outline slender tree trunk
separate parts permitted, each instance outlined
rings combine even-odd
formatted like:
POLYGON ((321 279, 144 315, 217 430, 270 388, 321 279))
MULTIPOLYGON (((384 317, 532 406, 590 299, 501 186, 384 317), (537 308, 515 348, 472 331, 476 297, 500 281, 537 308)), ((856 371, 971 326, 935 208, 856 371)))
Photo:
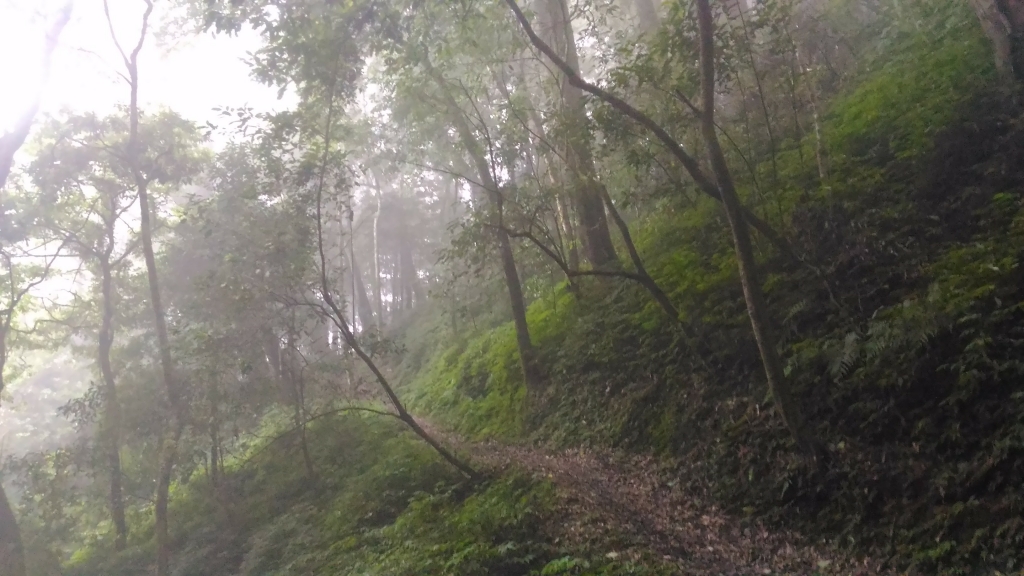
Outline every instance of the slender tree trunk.
MULTIPOLYGON (((139 89, 138 57, 147 35, 149 22, 154 6, 152 0, 144 0, 146 9, 142 17, 142 24, 138 42, 130 54, 122 53, 128 73, 130 86, 129 119, 128 162, 137 187, 140 213, 140 232, 149 288, 151 308, 153 313, 163 382, 171 410, 171 420, 161 439, 160 460, 155 508, 156 576, 170 576, 170 542, 167 517, 169 490, 178 450, 178 445, 185 423, 183 401, 173 374, 173 362, 162 299, 153 245, 152 218, 153 210, 150 203, 147 178, 142 172, 139 159, 140 150, 138 93, 139 89)), ((113 35, 113 25, 110 19, 108 0, 104 0, 104 9, 113 35)))
POLYGON ((409 308, 422 304, 425 300, 421 284, 419 281, 418 272, 414 262, 411 246, 406 237, 403 237, 401 245, 403 269, 402 276, 406 279, 404 283, 409 301, 409 308))
POLYGON ((155 522, 157 553, 157 576, 169 575, 170 555, 170 541, 168 527, 168 511, 169 491, 177 454, 177 443, 181 434, 176 432, 178 428, 177 423, 173 424, 175 431, 170 438, 163 439, 159 450, 160 458, 155 506, 155 522))
POLYGON ((979 19, 983 30, 993 44, 996 66, 1002 76, 1007 79, 1019 83, 1024 81, 1024 0, 970 0, 971 5, 979 19))
POLYGON ((215 488, 219 486, 220 482, 219 468, 220 452, 220 441, 218 428, 212 426, 210 432, 211 438, 210 469, 209 474, 211 486, 215 488))
POLYGON ((495 233, 510 301, 526 389, 535 398, 541 390, 543 378, 530 336, 526 315, 526 306, 521 283, 516 266, 510 238, 502 223, 502 194, 490 170, 486 157, 456 101, 450 93, 442 75, 426 61, 427 70, 432 76, 448 108, 448 116, 455 127, 466 151, 474 163, 480 183, 485 190, 495 211, 495 233))
POLYGON ((738 0, 736 14, 740 22, 743 35, 743 42, 758 93, 758 101, 765 121, 766 133, 768 137, 770 157, 772 168, 773 182, 777 182, 778 178, 777 151, 777 146, 772 117, 768 107, 767 94, 764 89, 761 74, 757 65, 753 48, 753 40, 750 35, 745 16, 746 10, 742 0, 738 0))
POLYGON ((98 359, 104 384, 104 443, 107 454, 110 482, 109 502, 112 520, 115 528, 115 550, 122 551, 126 548, 128 530, 126 521, 122 485, 122 474, 120 457, 121 431, 121 412, 118 398, 115 378, 110 359, 110 354, 113 342, 113 282, 110 262, 111 250, 113 246, 113 219, 116 215, 112 212, 109 216, 107 242, 107 246, 100 262, 101 275, 102 316, 98 347, 98 359))
MULTIPOLYGON (((547 160, 537 149, 534 144, 534 152, 538 159, 538 168, 544 172, 552 189, 556 204, 556 220, 563 238, 567 254, 569 270, 579 270, 579 256, 577 236, 568 199, 560 191, 560 180, 552 163, 547 160)), ((543 121, 535 107, 531 104, 528 112, 532 128, 539 140, 547 142, 546 130, 543 121)), ((520 77, 521 82, 525 85, 525 78, 520 77)))
POLYGON ((817 97, 812 86, 811 88, 811 105, 815 142, 815 154, 820 182, 826 182, 829 178, 829 173, 824 141, 818 109, 817 97))
POLYGON ((814 458, 822 456, 822 447, 813 435, 804 419, 799 401, 794 397, 782 366, 758 274, 750 235, 724 154, 719 143, 714 120, 715 95, 714 24, 709 0, 696 0, 700 35, 700 56, 702 103, 701 131, 732 233, 742 288, 754 336, 761 356, 769 387, 779 413, 800 449, 814 458))
POLYGON ((279 337, 271 330, 266 330, 262 338, 264 353, 271 368, 273 376, 277 382, 282 378, 282 369, 281 360, 280 341, 279 337))
POLYGON ((372 285, 374 293, 374 299, 376 307, 378 333, 382 331, 384 319, 384 310, 382 297, 381 280, 381 267, 379 245, 380 239, 379 224, 381 213, 382 190, 374 177, 376 193, 376 208, 373 221, 373 271, 374 275, 372 285))
POLYGON ((221 457, 220 434, 220 414, 219 410, 220 398, 219 384, 215 376, 210 385, 209 392, 209 405, 210 415, 209 422, 210 444, 210 469, 209 474, 211 486, 215 488, 219 486, 220 478, 219 462, 221 457))
POLYGON ((361 325, 364 330, 372 329, 374 325, 374 317, 372 308, 363 279, 361 270, 357 262, 353 259, 352 264, 353 274, 355 278, 355 289, 356 307, 361 325))
POLYGON ((609 214, 619 230, 637 274, 639 282, 644 286, 672 320, 676 322, 681 322, 679 313, 667 295, 648 273, 642 259, 637 251, 627 224, 613 203, 606 190, 602 190, 602 196, 609 214))
POLYGON ((398 257, 396 253, 391 253, 389 260, 391 275, 390 283, 391 295, 391 300, 389 304, 390 320, 393 323, 398 320, 401 314, 402 287, 399 269, 398 257))

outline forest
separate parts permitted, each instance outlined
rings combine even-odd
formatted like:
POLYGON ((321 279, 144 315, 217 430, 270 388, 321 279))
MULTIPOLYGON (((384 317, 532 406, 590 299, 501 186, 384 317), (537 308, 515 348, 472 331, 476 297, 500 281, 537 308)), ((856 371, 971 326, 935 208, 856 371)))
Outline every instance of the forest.
POLYGON ((1024 0, 5 0, 0 11, 27 10, 40 51, 34 80, 5 72, 3 93, 20 94, 0 147, 0 576, 713 575, 1024 574, 1024 0), (243 37, 253 40, 242 61, 251 81, 277 95, 274 109, 224 97, 198 79, 177 88, 217 100, 209 121, 150 101, 162 72, 154 55, 177 42, 208 40, 211 52, 243 37), (109 101, 100 106, 43 107, 74 28, 85 17, 109 51, 109 101))

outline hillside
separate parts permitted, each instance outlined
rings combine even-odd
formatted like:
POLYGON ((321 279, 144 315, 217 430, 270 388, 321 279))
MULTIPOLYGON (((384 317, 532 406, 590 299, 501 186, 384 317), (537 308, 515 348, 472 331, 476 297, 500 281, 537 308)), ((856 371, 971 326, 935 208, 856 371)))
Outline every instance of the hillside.
MULTIPOLYGON (((557 575, 1008 574, 1024 570, 1024 109, 1014 50, 1017 5, 949 0, 693 2, 312 2, 182 2, 167 22, 224 35, 253 31, 263 44, 248 57, 254 78, 296 98, 294 110, 268 112, 225 105, 222 124, 201 127, 170 110, 140 110, 138 53, 123 53, 130 104, 107 115, 73 112, 40 121, 1 200, 9 298, 2 344, 22 355, 71 348, 90 373, 57 382, 57 366, 37 367, 9 392, 23 402, 74 394, 58 411, 74 428, 46 426, 30 452, 7 459, 2 476, 15 515, 0 506, 0 573, 21 576, 557 575), (81 290, 62 300, 37 288, 52 277, 81 290), (59 256, 81 264, 73 273, 51 266, 59 256)), ((148 10, 141 19, 141 51, 153 24, 148 10)))

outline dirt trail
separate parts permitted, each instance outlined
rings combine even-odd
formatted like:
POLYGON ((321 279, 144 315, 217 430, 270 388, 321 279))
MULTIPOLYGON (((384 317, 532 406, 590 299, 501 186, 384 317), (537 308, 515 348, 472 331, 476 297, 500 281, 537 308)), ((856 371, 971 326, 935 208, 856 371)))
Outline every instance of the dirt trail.
POLYGON ((620 558, 638 560, 656 558, 678 567, 680 574, 734 576, 781 574, 804 575, 863 575, 884 573, 875 562, 858 561, 819 546, 812 545, 795 533, 769 529, 726 514, 700 495, 686 492, 682 482, 672 482, 651 457, 629 456, 612 452, 573 450, 553 452, 527 445, 508 445, 492 442, 468 442, 424 422, 425 427, 472 460, 477 466, 497 471, 513 467, 551 481, 561 494, 560 524, 554 536, 573 546, 620 558))

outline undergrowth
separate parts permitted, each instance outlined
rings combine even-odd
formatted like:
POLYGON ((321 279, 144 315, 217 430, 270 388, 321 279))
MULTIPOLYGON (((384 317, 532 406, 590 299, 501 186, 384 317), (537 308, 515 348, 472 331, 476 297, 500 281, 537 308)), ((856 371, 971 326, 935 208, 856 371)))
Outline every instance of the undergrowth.
POLYGON ((824 182, 786 151, 779 155, 783 213, 773 221, 793 238, 807 266, 763 250, 766 290, 781 334, 786 370, 833 458, 825 471, 811 470, 793 456, 793 445, 773 411, 748 326, 724 223, 711 201, 686 209, 670 207, 634 224, 648 269, 682 311, 682 320, 698 338, 689 338, 636 286, 603 281, 586 282, 580 301, 567 291, 533 302, 527 317, 550 382, 545 397, 526 406, 511 327, 506 325, 467 340, 435 356, 410 388, 413 406, 471 437, 532 438, 556 444, 601 444, 653 451, 687 462, 680 477, 711 490, 727 508, 739 514, 785 524, 859 551, 890 559, 893 565, 951 574, 980 569, 1017 570, 1024 541, 1024 332, 1024 210, 1024 132, 1016 106, 995 87, 987 46, 965 7, 926 10, 916 28, 896 31, 882 54, 867 62, 857 86, 836 101, 825 121, 832 175, 824 182))
MULTIPOLYGON (((399 574, 471 575, 587 574, 596 575, 656 574, 651 570, 563 548, 551 543, 552 517, 559 498, 550 484, 514 474, 496 477, 476 485, 463 481, 428 448, 393 422, 351 415, 320 419, 309 430, 317 476, 308 478, 292 435, 253 446, 250 453, 234 461, 216 487, 203 475, 194 476, 188 484, 178 486, 172 497, 174 575, 233 574, 237 576, 399 574)), ((117 554, 99 541, 80 548, 63 572, 68 576, 122 576, 150 574, 152 551, 152 521, 141 515, 133 527, 129 549, 117 554)))

